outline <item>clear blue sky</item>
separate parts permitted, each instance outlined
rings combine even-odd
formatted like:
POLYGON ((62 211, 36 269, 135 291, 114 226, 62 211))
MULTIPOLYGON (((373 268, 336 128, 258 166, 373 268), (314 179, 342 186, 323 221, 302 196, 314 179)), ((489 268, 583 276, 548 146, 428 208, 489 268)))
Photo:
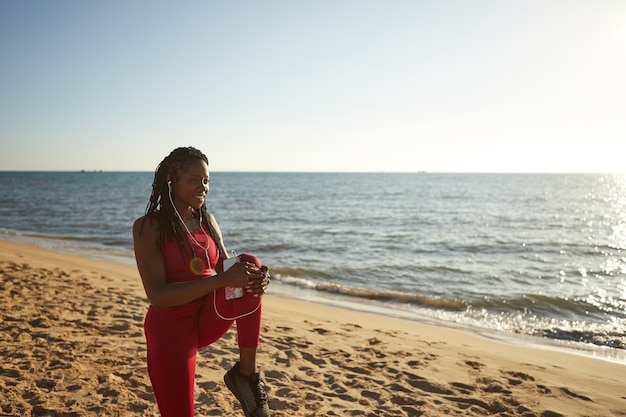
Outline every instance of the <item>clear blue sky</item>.
POLYGON ((2 0, 0 6, 0 170, 112 170, 151 171, 173 147, 191 145, 202 149, 209 157, 211 169, 218 171, 362 171, 523 172, 626 172, 626 0, 588 0, 466 0, 166 1, 58 1, 2 0))

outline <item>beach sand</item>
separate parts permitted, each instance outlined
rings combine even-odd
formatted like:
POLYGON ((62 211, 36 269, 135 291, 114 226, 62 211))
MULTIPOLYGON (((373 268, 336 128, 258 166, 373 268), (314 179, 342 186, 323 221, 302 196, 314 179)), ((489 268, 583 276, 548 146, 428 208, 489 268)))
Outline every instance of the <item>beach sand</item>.
MULTIPOLYGON (((626 366, 562 351, 506 343, 462 331, 272 296, 265 296, 263 332, 259 357, 270 391, 272 416, 494 416, 626 416, 626 366)), ((143 318, 148 306, 137 270, 129 266, 56 253, 33 246, 0 240, 0 416, 158 416, 146 369, 143 318)), ((221 341, 199 352, 196 391, 196 416, 244 415, 221 379, 237 358, 236 339, 233 328, 221 341)))

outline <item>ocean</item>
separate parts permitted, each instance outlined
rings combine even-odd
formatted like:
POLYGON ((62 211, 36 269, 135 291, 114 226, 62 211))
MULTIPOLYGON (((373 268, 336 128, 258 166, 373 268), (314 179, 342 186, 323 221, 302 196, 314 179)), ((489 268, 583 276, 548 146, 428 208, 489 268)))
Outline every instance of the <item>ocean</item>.
MULTIPOLYGON (((609 174, 283 173, 250 173, 214 172, 211 177, 207 208, 217 217, 228 249, 257 255, 272 271, 271 293, 430 323, 465 328, 490 337, 567 349, 622 362, 626 359, 626 176, 609 174)), ((0 172, 0 238, 31 243, 58 251, 134 265, 131 230, 132 221, 144 214, 154 173, 148 172, 0 172)))

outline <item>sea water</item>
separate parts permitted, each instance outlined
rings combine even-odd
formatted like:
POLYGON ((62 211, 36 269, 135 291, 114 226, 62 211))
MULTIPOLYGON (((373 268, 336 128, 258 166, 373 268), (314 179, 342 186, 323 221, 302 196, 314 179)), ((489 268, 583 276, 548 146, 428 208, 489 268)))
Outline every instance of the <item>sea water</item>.
MULTIPOLYGON (((211 177, 207 208, 217 217, 228 249, 255 254, 272 269, 273 282, 268 292, 412 319, 466 327, 484 333, 550 340, 596 354, 624 358, 626 343, 626 176, 608 174, 517 174, 361 173, 246 173, 214 172, 211 177)), ((55 250, 134 265, 131 230, 132 222, 144 213, 151 189, 153 173, 133 172, 0 172, 0 238, 25 241, 55 250)))

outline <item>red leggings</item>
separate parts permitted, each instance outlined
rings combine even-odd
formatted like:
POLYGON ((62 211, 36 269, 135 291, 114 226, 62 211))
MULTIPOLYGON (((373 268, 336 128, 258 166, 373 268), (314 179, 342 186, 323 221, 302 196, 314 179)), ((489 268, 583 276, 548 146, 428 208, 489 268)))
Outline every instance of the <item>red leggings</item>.
MULTIPOLYGON (((198 349, 209 345, 220 339, 230 328, 236 320, 225 320, 216 313, 214 306, 214 292, 189 305, 157 310, 150 307, 146 316, 144 326, 147 344, 147 359, 148 371, 161 416, 166 417, 194 417, 194 395, 196 359, 196 353, 198 349)), ((230 301, 225 301, 223 289, 219 289, 215 294, 217 309, 222 316, 228 318, 248 313, 258 307, 252 314, 236 319, 239 348, 257 348, 259 343, 261 319, 261 298, 248 293, 242 298, 230 301)))

